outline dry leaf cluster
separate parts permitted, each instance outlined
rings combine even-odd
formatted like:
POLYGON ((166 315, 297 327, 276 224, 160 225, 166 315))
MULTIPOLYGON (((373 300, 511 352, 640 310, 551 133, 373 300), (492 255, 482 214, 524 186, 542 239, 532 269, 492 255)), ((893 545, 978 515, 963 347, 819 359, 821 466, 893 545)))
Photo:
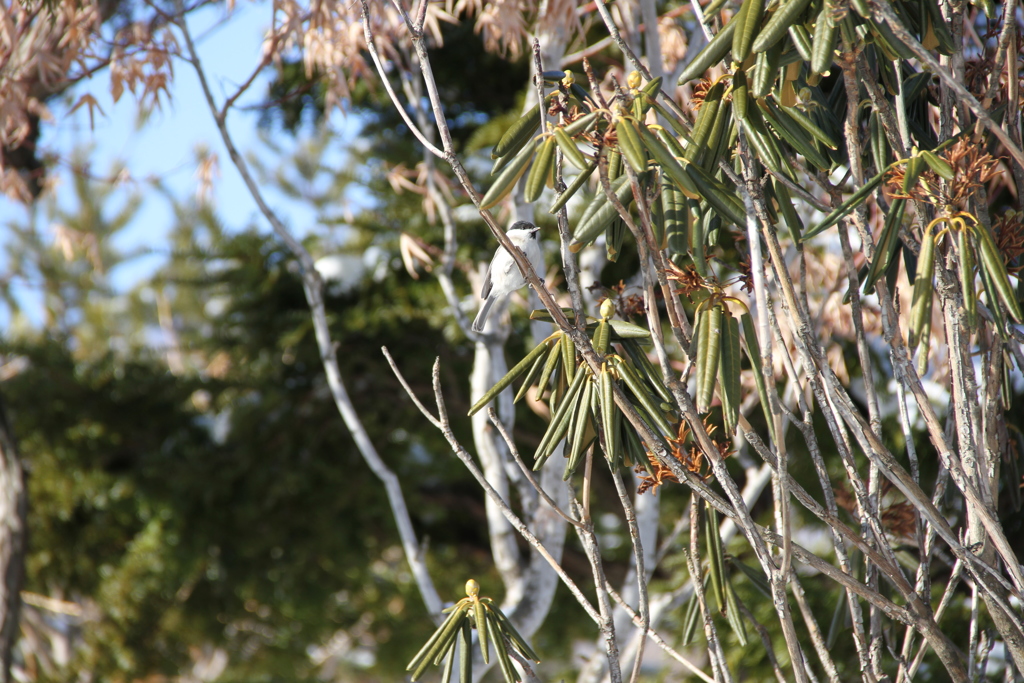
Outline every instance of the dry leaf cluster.
POLYGON ((0 160, 0 191, 15 199, 27 201, 34 195, 29 186, 40 180, 20 171, 9 162, 12 153, 23 145, 34 146, 40 120, 48 120, 52 118, 44 102, 47 96, 59 91, 76 73, 87 70, 98 35, 100 20, 99 4, 94 0, 64 1, 47 10, 42 2, 23 3, 18 0, 0 0, 0 146, 3 150, 0 160))
MULTIPOLYGON (((103 36, 103 24, 110 9, 96 0, 64 0, 53 3, 0 0, 0 148, 0 191, 12 198, 28 202, 37 194, 42 180, 42 170, 28 169, 19 157, 39 155, 35 147, 40 121, 55 123, 45 102, 72 86, 109 66, 109 87, 115 103, 126 90, 132 93, 144 109, 159 106, 161 94, 166 94, 173 75, 172 59, 177 52, 177 44, 171 31, 159 16, 149 21, 134 21, 121 28, 110 40, 103 36)), ((97 110, 103 113, 94 94, 86 91, 79 96, 69 113, 86 106, 93 122, 97 110)))

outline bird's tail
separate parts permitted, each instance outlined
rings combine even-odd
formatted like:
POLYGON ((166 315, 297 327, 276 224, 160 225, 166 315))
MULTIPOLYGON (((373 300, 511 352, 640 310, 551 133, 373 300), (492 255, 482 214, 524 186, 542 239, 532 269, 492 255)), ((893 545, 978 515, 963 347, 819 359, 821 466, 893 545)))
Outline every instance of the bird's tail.
POLYGON ((480 308, 478 313, 472 324, 472 329, 476 332, 482 332, 488 316, 488 313, 496 298, 492 296, 488 296, 484 301, 480 308))

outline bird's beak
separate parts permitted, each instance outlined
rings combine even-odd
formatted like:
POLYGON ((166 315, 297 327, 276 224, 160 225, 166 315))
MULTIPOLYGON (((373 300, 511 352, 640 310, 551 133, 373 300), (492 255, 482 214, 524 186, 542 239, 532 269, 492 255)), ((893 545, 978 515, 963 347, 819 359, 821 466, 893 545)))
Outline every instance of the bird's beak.
POLYGON ((538 232, 539 233, 541 229, 539 227, 535 227, 531 232, 531 237, 536 236, 538 232))

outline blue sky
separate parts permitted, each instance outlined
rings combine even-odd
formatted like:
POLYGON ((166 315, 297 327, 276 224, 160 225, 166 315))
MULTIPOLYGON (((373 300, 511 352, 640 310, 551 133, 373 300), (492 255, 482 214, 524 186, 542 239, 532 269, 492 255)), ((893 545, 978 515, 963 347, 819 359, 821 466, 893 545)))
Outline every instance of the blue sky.
MULTIPOLYGON (((60 101, 49 103, 55 121, 43 127, 41 147, 67 161, 76 149, 88 148, 92 174, 105 178, 116 165, 123 165, 133 180, 116 189, 114 205, 119 205, 133 192, 142 192, 144 203, 129 228, 124 231, 117 245, 126 250, 141 246, 153 247, 157 253, 122 266, 110 274, 117 289, 129 288, 150 273, 159 264, 161 248, 173 220, 168 201, 153 191, 149 180, 158 179, 178 198, 194 197, 197 190, 197 150, 204 146, 218 156, 219 177, 215 178, 212 199, 227 227, 240 228, 253 224, 269 230, 226 152, 191 65, 176 60, 169 99, 163 97, 161 107, 142 117, 134 97, 127 91, 115 105, 109 91, 109 73, 103 69, 60 101), (85 106, 68 115, 68 109, 86 91, 96 98, 103 113, 96 111, 93 123, 85 106)), ((266 0, 239 2, 229 15, 224 5, 209 6, 191 15, 188 22, 213 91, 220 103, 247 79, 260 60, 262 38, 271 21, 271 3, 266 0)), ((257 112, 244 110, 265 98, 271 70, 261 75, 237 103, 239 110, 228 116, 229 130, 243 155, 254 153, 274 168, 277 160, 258 140, 257 112)), ((311 208, 268 189, 270 203, 300 235, 316 225, 316 217, 311 208)), ((55 196, 62 206, 72 205, 68 165, 63 164, 49 172, 61 178, 55 196)), ((0 213, 8 218, 23 217, 26 209, 0 198, 0 213)), ((337 113, 328 122, 335 128, 351 132, 358 122, 337 113)), ((286 151, 303 142, 278 133, 273 140, 286 151)), ((337 145, 326 159, 338 165, 344 156, 337 145)), ((48 226, 42 225, 43 235, 49 235, 48 226)), ((22 298, 33 299, 30 290, 22 298)))

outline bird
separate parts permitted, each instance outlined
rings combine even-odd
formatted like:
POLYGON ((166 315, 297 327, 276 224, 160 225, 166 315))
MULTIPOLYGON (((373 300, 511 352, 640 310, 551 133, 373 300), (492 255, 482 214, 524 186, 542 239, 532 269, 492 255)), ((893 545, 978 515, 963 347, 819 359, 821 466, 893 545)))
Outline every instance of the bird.
MULTIPOLYGON (((526 280, 512 256, 503 246, 499 245, 486 272, 481 293, 483 302, 477 315, 472 324, 472 329, 477 332, 481 332, 486 322, 490 308, 500 298, 508 295, 526 285, 526 280)), ((540 228, 527 221, 517 221, 508 230, 506 234, 513 245, 521 250, 532 265, 535 272, 542 272, 543 264, 543 255, 539 239, 540 228)))

